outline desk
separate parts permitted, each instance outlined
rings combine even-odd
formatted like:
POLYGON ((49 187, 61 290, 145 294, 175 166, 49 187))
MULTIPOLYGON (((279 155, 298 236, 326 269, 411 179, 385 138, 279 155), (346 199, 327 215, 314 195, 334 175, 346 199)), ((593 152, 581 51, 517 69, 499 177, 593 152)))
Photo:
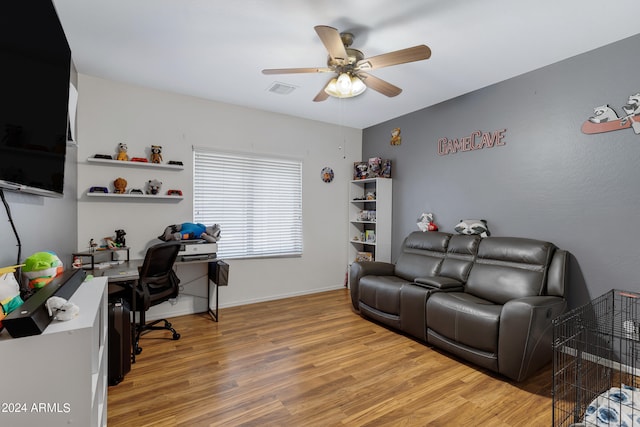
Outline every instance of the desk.
MULTIPOLYGON (((216 258, 188 261, 176 261, 174 265, 183 265, 208 263, 207 282, 207 311, 214 321, 218 322, 219 318, 218 314, 219 308, 219 286, 226 286, 226 278, 223 284, 217 274, 216 266, 219 260, 216 258), (215 296, 215 310, 211 308, 211 286, 212 282, 214 286, 215 296)), ((109 283, 113 283, 134 281, 138 281, 138 269, 142 264, 143 260, 130 260, 106 269, 98 270, 93 270, 92 273, 95 277, 106 276, 109 283)), ((135 311, 135 297, 133 303, 132 311, 135 311)))

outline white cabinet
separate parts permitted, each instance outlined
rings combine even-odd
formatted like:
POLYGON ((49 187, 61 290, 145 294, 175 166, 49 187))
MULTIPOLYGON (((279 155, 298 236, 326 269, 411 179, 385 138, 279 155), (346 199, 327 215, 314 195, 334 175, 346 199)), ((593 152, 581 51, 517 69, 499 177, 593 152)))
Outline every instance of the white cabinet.
POLYGON ((371 260, 390 262, 391 258, 392 195, 392 178, 371 178, 351 181, 349 192, 349 264, 359 257, 367 258, 371 256, 371 260))
POLYGON ((76 318, 64 322, 54 321, 39 335, 12 339, 6 331, 0 332, 0 353, 3 366, 2 375, 3 385, 0 389, 0 426, 30 427, 40 425, 49 427, 74 425, 92 427, 107 426, 107 387, 108 361, 107 344, 108 340, 107 303, 107 277, 97 277, 82 283, 70 299, 81 310, 76 318))

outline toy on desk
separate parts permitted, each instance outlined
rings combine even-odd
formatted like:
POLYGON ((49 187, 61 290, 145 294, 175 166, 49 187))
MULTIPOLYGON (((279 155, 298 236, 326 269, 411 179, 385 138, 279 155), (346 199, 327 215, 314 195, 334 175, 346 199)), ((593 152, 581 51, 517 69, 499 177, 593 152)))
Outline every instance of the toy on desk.
POLYGON ((164 233, 157 238, 164 241, 181 240, 188 240, 201 239, 214 244, 220 237, 220 227, 217 223, 212 226, 208 226, 198 223, 187 223, 176 224, 166 227, 164 233))
POLYGON ((122 248, 126 246, 124 237, 126 233, 123 229, 115 230, 116 235, 115 239, 111 237, 106 237, 103 239, 105 243, 107 249, 111 249, 122 248))
POLYGON ((57 276, 62 273, 64 269, 63 264, 56 254, 50 251, 43 251, 41 252, 37 252, 26 258, 22 271, 24 279, 28 282, 28 287, 32 289, 39 289, 45 286, 53 280, 57 276))
POLYGON ((97 242, 96 244, 93 238, 91 238, 89 242, 89 252, 91 253, 95 252, 96 249, 98 245, 97 242))
POLYGON ((17 268, 22 267, 22 265, 17 265, 0 268, 0 329, 2 329, 2 320, 10 313, 23 304, 23 301, 20 295, 20 288, 14 274, 17 268))
POLYGON ((127 181, 123 178, 119 177, 114 181, 114 192, 117 194, 125 194, 126 192, 127 181))
POLYGON ((182 196, 183 194, 181 190, 173 189, 167 191, 167 195, 175 195, 182 196))
POLYGON ((77 316, 79 312, 79 307, 73 303, 68 301, 60 297, 55 296, 48 298, 45 304, 48 311, 49 316, 57 320, 61 321, 65 321, 70 320, 77 316))
POLYGON ((155 195, 159 194, 162 183, 158 180, 156 179, 152 179, 154 180, 149 180, 147 183, 147 194, 155 195))
POLYGON ((162 147, 158 145, 151 145, 151 155, 150 157, 151 163, 155 163, 157 164, 162 163, 162 156, 161 151, 162 153, 162 147))
POLYGON ((118 146, 118 153, 116 159, 122 161, 128 161, 129 159, 127 152, 128 148, 126 144, 124 143, 119 143, 118 146))
POLYGON ((122 229, 117 229, 119 230, 115 230, 116 236, 115 240, 115 244, 119 247, 124 247, 126 246, 124 237, 127 233, 122 229))

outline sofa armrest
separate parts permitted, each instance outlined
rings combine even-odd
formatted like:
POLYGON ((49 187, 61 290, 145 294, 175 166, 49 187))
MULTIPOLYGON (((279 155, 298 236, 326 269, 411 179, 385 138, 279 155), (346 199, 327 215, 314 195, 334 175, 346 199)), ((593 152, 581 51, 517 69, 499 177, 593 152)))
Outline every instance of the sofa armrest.
POLYGON ((350 271, 350 279, 349 281, 352 304, 355 310, 359 312, 359 306, 358 302, 359 298, 359 282, 362 277, 369 275, 389 276, 394 275, 395 268, 394 264, 378 261, 367 261, 363 262, 355 262, 351 264, 350 271))
POLYGON ((463 289, 463 283, 456 279, 442 276, 432 276, 428 277, 423 277, 415 278, 414 281, 417 285, 438 289, 446 291, 461 290, 463 289))
POLYGON ((552 296, 534 296, 511 300, 504 304, 501 312, 498 349, 498 358, 499 372, 504 375, 517 381, 522 381, 552 360, 552 351, 553 319, 565 311, 567 304, 564 298, 552 296))

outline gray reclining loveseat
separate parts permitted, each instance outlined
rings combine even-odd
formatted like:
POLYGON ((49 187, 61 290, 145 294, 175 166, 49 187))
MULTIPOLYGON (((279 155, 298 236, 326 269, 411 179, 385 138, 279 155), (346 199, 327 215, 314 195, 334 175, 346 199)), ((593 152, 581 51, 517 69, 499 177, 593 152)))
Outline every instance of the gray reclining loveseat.
POLYGON ((566 251, 558 249, 552 243, 524 238, 457 235, 439 232, 413 232, 404 240, 401 252, 395 264, 380 262, 357 262, 352 264, 350 275, 350 290, 353 307, 362 315, 408 334, 420 340, 516 381, 522 381, 552 360, 552 320, 566 310, 565 288, 568 257, 566 251))

